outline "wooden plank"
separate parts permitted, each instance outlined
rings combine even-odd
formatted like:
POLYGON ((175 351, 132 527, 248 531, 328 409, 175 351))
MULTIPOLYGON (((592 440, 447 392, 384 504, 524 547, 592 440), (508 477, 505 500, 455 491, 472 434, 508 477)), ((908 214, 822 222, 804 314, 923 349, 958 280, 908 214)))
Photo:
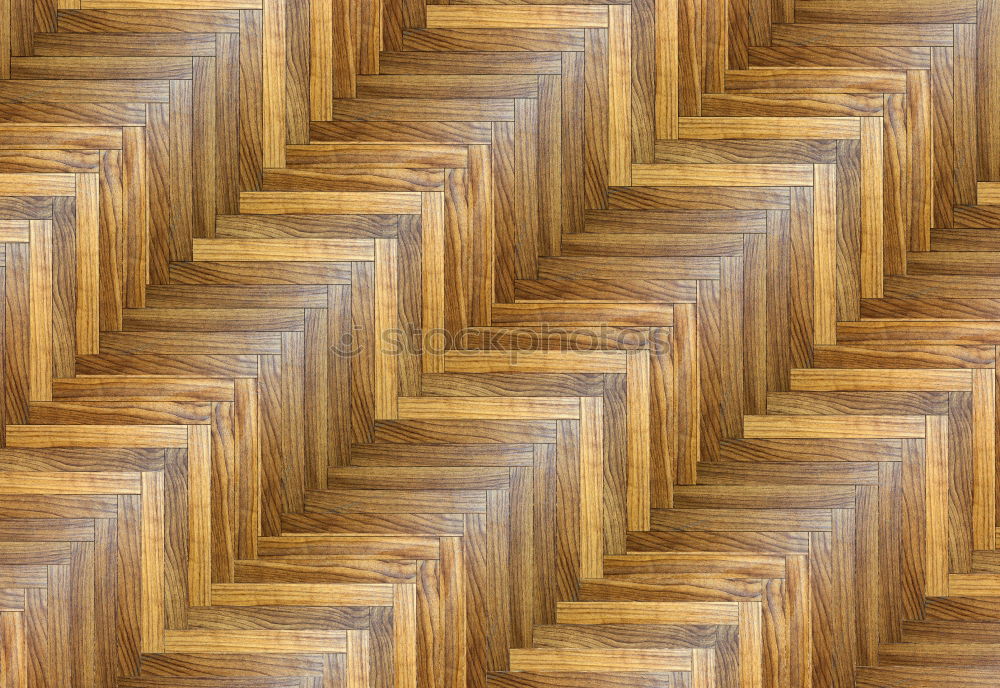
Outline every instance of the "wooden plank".
POLYGON ((904 23, 917 21, 931 23, 974 23, 976 6, 972 1, 965 0, 943 7, 927 0, 919 0, 913 3, 896 0, 890 0, 877 6, 857 8, 840 0, 809 0, 795 9, 795 18, 797 22, 826 21, 836 23, 904 23))
POLYGON ((813 243, 814 259, 814 301, 815 307, 814 330, 814 340, 817 345, 831 345, 836 343, 837 300, 836 295, 837 265, 837 234, 836 230, 837 212, 837 196, 838 192, 835 167, 831 165, 816 165, 815 170, 813 209, 814 237, 813 243))
POLYGON ((933 163, 931 86, 928 71, 909 71, 907 75, 907 110, 906 114, 910 169, 909 173, 911 210, 909 217, 909 250, 914 251, 925 251, 929 249, 929 230, 933 223, 933 163))
POLYGON ((288 137, 285 114, 286 106, 286 93, 287 65, 286 4, 285 0, 267 0, 263 3, 263 35, 262 68, 263 99, 264 107, 262 115, 262 162, 264 167, 284 167, 285 147, 288 137))
POLYGON ((941 416, 928 416, 926 422, 925 508, 927 521, 926 530, 926 583, 925 592, 929 595, 946 595, 949 589, 948 576, 949 559, 948 554, 948 423, 946 418, 941 416))
POLYGON ((627 186, 631 184, 630 164, 632 156, 631 122, 632 108, 631 14, 629 6, 608 6, 608 13, 608 184, 616 186, 627 186))
POLYGON ((290 606, 314 606, 318 602, 322 602, 329 606, 391 606, 393 599, 393 586, 385 584, 305 584, 287 583, 247 584, 218 583, 211 586, 211 597, 213 605, 234 606, 285 605, 290 606))
POLYGON ((717 117, 683 117, 679 119, 678 138, 685 139, 818 139, 819 140, 860 138, 859 119, 852 117, 717 117))
POLYGON ((252 214, 278 214, 309 213, 334 215, 351 214, 403 213, 416 214, 420 213, 420 196, 415 193, 374 192, 366 193, 338 192, 244 192, 240 198, 240 212, 252 214))
POLYGON ((812 166, 800 165, 779 165, 757 164, 735 165, 700 165, 696 164, 674 165, 652 164, 634 164, 632 168, 632 184, 644 186, 732 186, 740 185, 751 186, 811 186, 813 182, 812 166))
POLYGON ((255 261, 270 260, 303 262, 326 261, 338 262, 372 260, 374 256, 374 241, 365 239, 196 239, 193 246, 194 258, 199 261, 255 261))
POLYGON ((603 424, 604 416, 603 403, 600 398, 585 398, 580 400, 580 466, 579 470, 580 490, 580 577, 598 578, 602 576, 604 547, 602 517, 604 491, 603 468, 603 424))
POLYGON ((609 25, 609 9, 604 7, 581 5, 557 5, 534 7, 498 6, 485 10, 469 7, 436 5, 427 7, 427 28, 503 28, 508 29, 525 28, 568 29, 577 28, 603 28, 609 25))
POLYGON ((397 364, 397 355, 385 346, 386 338, 393 336, 398 324, 398 265, 397 242, 389 239, 377 239, 375 245, 375 331, 380 343, 375 350, 375 419, 395 418, 399 383, 399 372, 397 364))
POLYGON ((862 298, 879 298, 883 296, 884 254, 884 209, 883 196, 884 184, 883 173, 884 151, 882 122, 878 119, 879 118, 862 118, 861 151, 861 290, 860 294, 862 298))
POLYGON ((165 621, 164 554, 164 532, 163 475, 159 473, 142 473, 141 568, 141 648, 143 652, 164 652, 165 621))
POLYGON ((655 131, 657 139, 677 139, 678 129, 678 74, 679 70, 678 57, 678 0, 658 0, 655 4, 655 29, 656 47, 655 62, 656 68, 655 91, 655 131))
POLYGON ((462 419, 574 419, 580 416, 579 401, 574 398, 551 398, 537 397, 518 399, 481 397, 423 398, 400 397, 398 401, 398 417, 404 419, 429 419, 443 417, 462 419))
POLYGON ((511 649, 511 671, 536 671, 549 672, 556 671, 603 672, 625 671, 629 672, 644 671, 689 671, 691 667, 691 652, 687 650, 667 649, 661 650, 627 649, 591 650, 579 649, 547 649, 541 650, 511 649))
POLYGON ((838 417, 834 416, 798 416, 785 418, 776 416, 746 416, 744 420, 744 433, 747 438, 866 438, 897 437, 924 437, 923 417, 889 416, 858 416, 838 417))
POLYGON ((623 623, 641 624, 686 623, 737 624, 739 612, 738 603, 722 602, 559 602, 557 610, 557 622, 561 624, 590 624, 623 623))
POLYGON ((50 221, 31 221, 29 230, 30 262, 29 316, 30 320, 29 365, 29 401, 47 401, 52 399, 53 331, 53 265, 52 226, 50 221))
POLYGON ((994 549, 996 530, 995 526, 996 512, 996 454, 995 450, 996 434, 994 430, 996 407, 996 384, 995 375, 990 375, 987 370, 976 370, 973 374, 972 399, 972 415, 973 486, 972 505, 972 544, 977 549, 994 549))

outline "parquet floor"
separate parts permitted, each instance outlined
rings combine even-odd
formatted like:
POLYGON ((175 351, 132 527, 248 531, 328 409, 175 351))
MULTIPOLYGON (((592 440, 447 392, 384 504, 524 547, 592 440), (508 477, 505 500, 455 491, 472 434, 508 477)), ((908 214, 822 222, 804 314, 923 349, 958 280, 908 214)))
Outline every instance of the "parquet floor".
POLYGON ((1000 686, 1000 551, 997 545, 997 356, 1000 328, 1000 0, 572 0, 575 4, 400 0, 0 0, 0 354, 0 687, 10 688, 982 688, 1000 686))

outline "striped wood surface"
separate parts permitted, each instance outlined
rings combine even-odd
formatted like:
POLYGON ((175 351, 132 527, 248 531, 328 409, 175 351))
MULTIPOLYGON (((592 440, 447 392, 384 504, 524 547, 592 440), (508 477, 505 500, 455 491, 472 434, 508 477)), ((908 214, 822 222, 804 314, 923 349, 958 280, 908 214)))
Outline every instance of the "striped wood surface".
POLYGON ((426 4, 421 0, 0 0, 0 685, 4 688, 993 688, 1000 685, 1000 553, 997 549, 996 364, 1000 332, 1000 0, 660 0, 426 4))

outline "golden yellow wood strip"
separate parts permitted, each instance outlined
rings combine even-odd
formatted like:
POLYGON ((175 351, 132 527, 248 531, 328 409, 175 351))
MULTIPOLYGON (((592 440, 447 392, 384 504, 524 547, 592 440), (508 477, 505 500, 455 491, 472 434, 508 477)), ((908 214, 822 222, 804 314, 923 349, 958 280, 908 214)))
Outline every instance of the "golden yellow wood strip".
POLYGON ((77 217, 76 242, 76 354, 97 354, 99 349, 99 211, 97 175, 90 174, 77 175, 76 188, 76 205, 77 217))
POLYGON ((364 688, 370 685, 371 675, 371 645, 370 632, 363 630, 350 630, 346 632, 346 643, 347 647, 346 654, 346 688, 364 688))
POLYGON ((815 175, 813 199, 813 207, 814 323, 814 340, 817 345, 836 345, 837 297, 837 196, 836 171, 834 164, 815 165, 815 175))
POLYGON ((217 583, 211 587, 211 600, 213 605, 234 606, 286 605, 295 606, 391 606, 393 601, 393 586, 384 584, 368 584, 270 583, 263 584, 217 583))
POLYGON ((679 138, 711 140, 716 139, 767 139, 771 140, 794 139, 857 139, 861 137, 860 118, 848 117, 680 117, 679 122, 679 138))
POLYGON ((748 688, 760 688, 763 684, 763 639, 762 635, 761 602, 753 601, 739 602, 739 617, 738 630, 740 663, 739 661, 740 686, 748 688))
MULTIPOLYGON (((349 559, 367 556, 389 559, 439 559, 439 539, 430 536, 378 535, 363 535, 348 533, 326 534, 315 533, 298 535, 283 534, 279 537, 261 537, 257 546, 262 557, 321 557, 333 559, 349 559)), ((331 484, 338 484, 336 469, 331 469, 331 484)), ((345 471, 360 470, 353 467, 339 470, 345 471)), ((432 472, 438 469, 426 468, 432 472)), ((380 469, 359 469, 377 471, 380 469)))
POLYGON ((130 11, 143 10, 195 10, 199 11, 250 10, 259 10, 262 5, 261 0, 129 0, 80 0, 80 7, 86 10, 118 10, 122 9, 130 11))
MULTIPOLYGON (((513 304, 495 304, 492 309, 494 325, 527 326, 548 324, 553 327, 586 327, 598 322, 601 326, 668 326, 672 324, 673 308, 669 303, 619 303, 615 304, 599 303, 577 303, 570 307, 560 303, 517 303, 513 304)), ((629 235, 587 233, 564 239, 563 250, 567 253, 621 252, 627 254, 635 252, 622 248, 629 244, 629 235)), ((720 246, 697 236, 675 236, 666 242, 667 248, 659 250, 665 253, 677 252, 681 254, 714 252, 729 253, 736 241, 726 238, 720 246)), ((654 244, 648 250, 655 253, 658 247, 654 244)))
POLYGON ((905 93, 907 71, 898 70, 823 68, 779 67, 775 68, 757 68, 746 70, 726 70, 725 85, 727 91, 770 93, 803 93, 807 94, 837 92, 861 93, 905 93))
POLYGON ((185 447, 187 438, 185 426, 159 425, 135 425, 119 426, 97 425, 10 425, 6 427, 8 447, 23 448, 84 447, 93 448, 138 447, 185 447))
POLYGON ((421 363, 423 372, 429 373, 444 372, 445 364, 441 355, 448 346, 444 325, 445 302, 444 273, 444 201, 442 193, 422 193, 421 229, 422 293, 422 320, 424 328, 421 363))
POLYGON ((123 276, 126 307, 141 307, 145 305, 145 287, 149 282, 149 207, 147 172, 147 150, 145 140, 145 129, 141 127, 128 127, 123 129, 123 192, 124 198, 122 210, 124 257, 123 276))
POLYGON ((516 398, 494 397, 461 397, 439 398, 400 397, 398 401, 398 417, 402 419, 430 419, 441 418, 464 419, 526 420, 539 419, 577 419, 580 415, 580 401, 576 398, 550 397, 528 397, 516 398))
POLYGON ((59 378, 53 382, 53 395, 58 400, 91 401, 201 401, 232 401, 234 392, 233 380, 221 378, 194 378, 165 376, 128 376, 95 375, 73 378, 59 378))
MULTIPOLYGON (((309 60, 310 70, 309 85, 310 119, 316 121, 330 121, 332 117, 334 90, 333 86, 334 78, 334 0, 314 0, 310 5, 310 53, 309 60)), ((346 36, 340 36, 339 40, 344 40, 346 36)))
POLYGON ((881 118, 867 117, 861 119, 861 193, 860 197, 861 213, 861 298, 880 298, 883 294, 884 226, 884 159, 883 124, 881 118))
POLYGON ((195 239, 193 245, 194 259, 200 261, 236 261, 241 262, 272 261, 312 262, 317 261, 361 261, 374 259, 374 241, 369 239, 195 239))
POLYGON ((813 186, 813 166, 805 165, 773 164, 693 164, 633 164, 632 169, 632 184, 638 186, 677 186, 681 187, 700 186, 813 186))
POLYGON ((948 438, 949 430, 947 417, 939 416, 927 416, 926 421, 925 459, 924 478, 924 493, 926 516, 926 576, 925 591, 928 596, 948 595, 949 552, 948 537, 949 526, 948 459, 948 438))
POLYGON ((713 624, 738 625, 739 605, 735 602, 628 602, 557 602, 556 623, 573 624, 598 624, 615 623, 638 624, 713 624))
POLYGON ((416 587, 407 583, 394 585, 393 615, 394 688, 415 688, 417 683, 416 648, 416 587))
POLYGON ((632 133, 631 42, 631 7, 627 5, 616 5, 607 7, 608 22, 608 184, 615 186, 626 186, 631 183, 632 133))
POLYGON ((52 224, 48 221, 32 221, 29 228, 30 242, 30 279, 29 302, 30 346, 28 354, 28 360, 30 368, 30 401, 50 401, 52 396, 53 334, 53 257, 52 224))
POLYGON ((692 650, 686 649, 624 649, 618 648, 596 649, 557 648, 535 649, 523 649, 513 648, 510 652, 510 671, 554 672, 570 671, 575 672, 645 672, 690 671, 692 666, 691 657, 692 650))
POLYGON ((0 472, 0 494, 21 495, 67 494, 140 494, 140 473, 90 472, 40 472, 0 472))
POLYGON ((579 507, 580 529, 580 576, 586 578, 600 578, 603 574, 603 563, 604 545, 602 517, 604 494, 603 428, 604 418, 603 399, 586 397, 579 400, 580 427, 580 503, 579 507))
POLYGON ((972 533, 973 545, 976 549, 987 550, 995 549, 996 539, 996 373, 986 369, 973 370, 972 396, 972 444, 973 460, 972 533))
POLYGON ((378 420, 395 418, 399 383, 398 359, 403 352, 396 349, 403 346, 404 337, 398 332, 398 305, 397 301, 398 283, 398 261, 396 241, 391 239, 375 239, 375 331, 376 335, 375 356, 375 416, 378 420))
POLYGON ((75 174, 18 174, 0 173, 0 196, 72 196, 76 194, 75 183, 75 174))
POLYGON ((30 221, 24 220, 4 220, 0 222, 0 242, 5 243, 27 243, 29 240, 29 233, 30 221))
POLYGON ((749 415, 744 417, 744 435, 749 438, 802 438, 851 438, 855 439, 878 438, 923 438, 925 430, 923 416, 885 416, 855 415, 847 416, 803 415, 783 417, 779 416, 755 416, 749 415))
POLYGON ((162 651, 170 653, 262 653, 266 654, 283 653, 344 653, 347 649, 347 631, 339 630, 324 631, 306 630, 166 630, 162 651))
POLYGON ((996 574, 949 574, 947 582, 947 594, 954 596, 995 596, 997 590, 1000 585, 1000 575, 996 574))
POLYGON ((421 210, 421 194, 412 192, 314 192, 308 191, 294 192, 245 192, 240 195, 240 212, 250 214, 328 214, 332 215, 355 214, 419 214, 421 210))
POLYGON ((193 606, 206 606, 210 604, 211 588, 211 543, 212 537, 211 510, 211 432, 209 426, 191 425, 187 429, 188 487, 188 556, 187 567, 188 603, 193 606))
POLYGON ((974 370, 944 369, 898 369, 881 368, 877 369, 792 369, 790 390, 815 391, 972 391, 974 370))
POLYGON ((716 676, 715 653, 713 649, 697 648, 692 649, 691 688, 712 688, 717 685, 716 680, 716 676))
MULTIPOLYGON (((0 124, 0 150, 13 150, 34 149, 49 150, 68 149, 73 150, 118 149, 122 147, 121 129, 117 127, 83 126, 54 126, 50 123, 39 125, 19 123, 15 124, 0 124)), ((30 80, 18 79, 22 84, 30 80)))
POLYGON ((4 660, 4 676, 9 686, 28 686, 28 664, 30 660, 27 650, 27 641, 25 623, 25 615, 19 612, 11 611, 0 612, 0 633, 4 639, 3 649, 0 653, 4 660))
POLYGON ((678 46, 677 42, 678 32, 678 0, 658 0, 655 4, 655 27, 656 49, 655 58, 656 72, 655 95, 655 123, 656 139, 675 139, 678 135, 678 46))
POLYGON ((627 463, 626 468, 627 486, 626 490, 627 522, 629 530, 649 530, 650 490, 650 384, 650 358, 647 350, 627 351, 627 463))
POLYGON ((979 204, 987 205, 988 204, 1000 204, 1000 182, 979 182, 977 186, 977 200, 979 204))
POLYGON ((164 651, 165 620, 164 551, 165 534, 164 509, 164 478, 162 472, 143 472, 141 476, 142 491, 141 552, 140 647, 143 652, 156 653, 164 651))
POLYGON ((602 6, 572 5, 538 5, 526 6, 492 5, 486 7, 429 5, 426 12, 428 28, 514 28, 518 29, 533 28, 556 29, 589 28, 604 28, 608 26, 609 8, 602 6))
POLYGON ((928 70, 909 70, 907 74, 907 130, 910 161, 908 199, 911 205, 908 230, 909 236, 909 250, 914 251, 930 251, 930 230, 934 222, 933 179, 934 156, 933 147, 931 88, 928 70))
POLYGON ((444 372, 455 373, 498 373, 509 372, 534 373, 625 373, 627 369, 626 352, 618 351, 474 351, 455 350, 444 353, 444 372))
POLYGON ((264 167, 283 167, 285 162, 285 148, 288 136, 286 118, 287 43, 288 41, 286 21, 286 0, 261 0, 263 8, 263 48, 262 71, 263 93, 263 125, 262 160, 264 167))

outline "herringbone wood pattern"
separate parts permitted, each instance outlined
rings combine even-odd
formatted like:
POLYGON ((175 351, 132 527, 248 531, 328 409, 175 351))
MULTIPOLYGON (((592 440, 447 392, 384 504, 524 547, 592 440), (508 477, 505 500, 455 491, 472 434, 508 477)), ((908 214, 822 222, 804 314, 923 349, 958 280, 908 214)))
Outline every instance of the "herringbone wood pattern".
POLYGON ((1000 0, 574 0, 578 4, 428 4, 404 0, 0 0, 0 217, 3 360, 0 450, 0 684, 11 687, 234 688, 944 688, 1000 686, 1000 556, 996 547, 996 363, 1000 326, 1000 0))

